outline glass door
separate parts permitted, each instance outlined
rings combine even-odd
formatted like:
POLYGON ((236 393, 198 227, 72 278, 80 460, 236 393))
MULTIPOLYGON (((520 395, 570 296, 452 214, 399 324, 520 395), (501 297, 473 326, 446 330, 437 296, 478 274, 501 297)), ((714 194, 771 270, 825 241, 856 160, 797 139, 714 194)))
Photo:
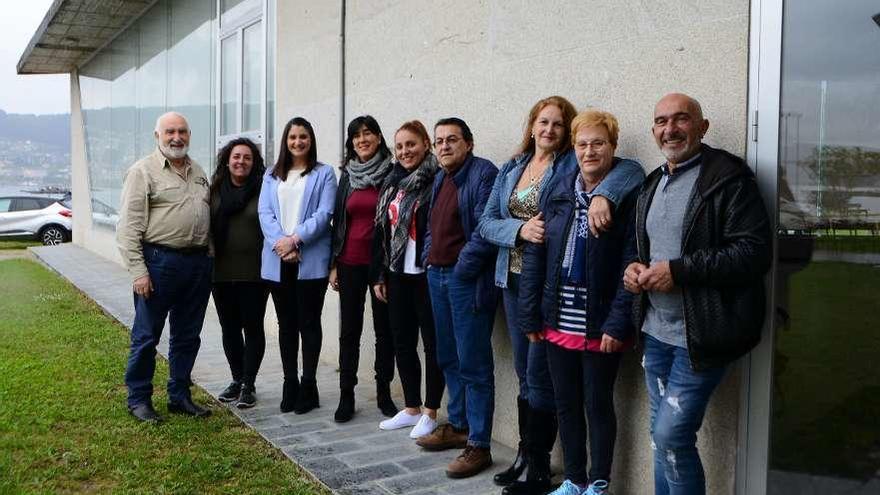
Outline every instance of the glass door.
POLYGON ((766 493, 772 495, 818 493, 827 494, 880 493, 880 322, 874 311, 880 309, 880 3, 876 0, 848 0, 840 3, 823 0, 790 0, 783 3, 778 129, 778 165, 776 171, 777 253, 774 268, 774 306, 768 394, 770 398, 766 493))

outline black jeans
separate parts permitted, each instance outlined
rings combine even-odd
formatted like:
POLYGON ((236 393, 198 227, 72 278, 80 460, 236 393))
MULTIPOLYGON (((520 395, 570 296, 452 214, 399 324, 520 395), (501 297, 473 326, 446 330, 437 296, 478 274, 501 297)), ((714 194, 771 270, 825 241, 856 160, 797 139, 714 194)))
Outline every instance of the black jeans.
POLYGON ((233 380, 253 387, 265 351, 264 317, 269 291, 268 286, 262 282, 215 282, 213 286, 213 296, 222 332, 222 345, 229 365, 233 380))
POLYGON ((394 353, 389 321, 388 306, 377 299, 369 282, 369 265, 348 265, 338 262, 337 267, 341 315, 339 341, 340 390, 353 390, 358 382, 357 374, 359 362, 361 337, 363 329, 363 325, 366 291, 370 292, 373 325, 375 336, 375 379, 377 384, 386 384, 392 382, 394 375, 394 353))
POLYGON ((391 273, 388 278, 387 290, 390 325, 394 343, 394 351, 404 395, 406 407, 416 408, 422 405, 421 394, 421 365, 417 350, 420 331, 425 355, 425 363, 426 392, 424 405, 430 409, 439 409, 445 386, 445 379, 437 363, 436 350, 436 336, 431 306, 425 274, 401 274, 391 273))
POLYGON ((564 463, 565 477, 575 483, 581 484, 601 479, 610 481, 617 426, 613 397, 614 386, 619 369, 622 353, 604 353, 568 350, 554 344, 548 344, 547 349, 550 372, 553 383, 564 463), (587 479, 586 466, 587 454, 586 450, 587 430, 584 415, 585 406, 589 430, 591 468, 587 479))
POLYGON ((270 289, 279 324, 279 347, 284 377, 288 381, 297 381, 299 344, 302 339, 302 384, 315 384, 318 361, 322 344, 322 334, 321 317, 327 286, 327 278, 298 280, 298 264, 282 262, 280 283, 269 282, 270 289))

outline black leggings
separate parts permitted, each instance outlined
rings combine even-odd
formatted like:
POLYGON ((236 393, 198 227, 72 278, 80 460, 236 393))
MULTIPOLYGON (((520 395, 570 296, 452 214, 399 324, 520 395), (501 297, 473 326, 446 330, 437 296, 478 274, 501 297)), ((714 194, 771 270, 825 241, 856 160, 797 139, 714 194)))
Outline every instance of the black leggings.
POLYGON ((575 483, 581 484, 601 479, 610 481, 611 469, 617 429, 617 424, 613 398, 613 393, 622 353, 604 353, 568 350, 554 344, 547 343, 548 362, 553 383, 559 426, 559 432, 563 454, 565 477, 575 483), (588 480, 586 470, 587 454, 586 450, 587 428, 589 428, 590 456, 591 465, 588 480), (585 422, 584 413, 585 406, 587 418, 585 422))
POLYGON ((263 358, 265 349, 264 319, 269 290, 264 282, 215 282, 212 293, 222 332, 222 345, 229 365, 233 380, 247 385, 253 386, 263 358))
POLYGON ((436 350, 436 335, 425 274, 412 275, 391 273, 388 278, 387 291, 390 325, 394 343, 394 350, 404 395, 406 407, 416 408, 422 405, 421 394, 421 365, 417 350, 420 332, 424 348, 426 385, 425 406, 430 409, 439 409, 445 386, 444 376, 437 363, 436 350))
POLYGON ((297 381, 299 344, 302 339, 302 384, 315 384, 318 361, 322 344, 322 334, 321 317, 327 286, 327 278, 298 280, 298 264, 281 262, 281 283, 270 283, 270 288, 279 324, 279 347, 285 381, 297 381))
POLYGON ((366 293, 370 292, 373 326, 375 337, 375 379, 377 384, 386 384, 392 382, 394 375, 394 353, 389 321, 388 306, 376 298, 372 288, 369 283, 369 265, 348 265, 338 262, 337 267, 341 315, 339 345, 340 390, 353 390, 358 381, 357 375, 359 363, 361 336, 362 336, 366 293))

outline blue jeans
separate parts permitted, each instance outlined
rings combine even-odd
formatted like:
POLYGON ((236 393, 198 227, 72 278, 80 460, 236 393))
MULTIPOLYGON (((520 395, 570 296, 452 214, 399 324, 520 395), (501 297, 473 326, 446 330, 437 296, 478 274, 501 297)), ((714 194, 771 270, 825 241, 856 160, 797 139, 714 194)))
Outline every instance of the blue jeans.
POLYGON ((664 343, 644 333, 644 366, 648 393, 650 402, 652 446, 654 453, 654 482, 656 495, 705 495, 705 475, 696 445, 697 433, 701 426, 706 408, 713 392, 723 377, 726 366, 697 372, 691 368, 687 349, 664 343))
POLYGON ((131 333, 130 351, 124 380, 128 388, 128 404, 129 408, 151 401, 156 351, 167 316, 169 320, 170 332, 168 359, 169 363, 168 400, 172 403, 178 403, 190 397, 191 374, 200 345, 200 336, 211 287, 212 261, 206 254, 183 254, 161 248, 145 245, 142 250, 154 290, 148 299, 134 294, 135 318, 131 333))
POLYGON ((476 283, 462 280, 455 276, 451 267, 429 267, 427 271, 430 295, 437 336, 436 346, 438 363, 445 376, 448 393, 447 411, 450 423, 457 429, 469 428, 468 444, 477 447, 489 448, 494 410, 494 366, 491 336, 494 314, 490 307, 475 311, 476 283))
POLYGON ((510 273, 508 279, 508 287, 503 290, 503 301, 507 326, 510 336, 515 368, 519 384, 519 397, 527 400, 530 407, 547 411, 554 411, 555 407, 553 386, 548 365, 546 342, 530 343, 527 337, 520 331, 519 324, 518 299, 519 295, 519 274, 510 273))

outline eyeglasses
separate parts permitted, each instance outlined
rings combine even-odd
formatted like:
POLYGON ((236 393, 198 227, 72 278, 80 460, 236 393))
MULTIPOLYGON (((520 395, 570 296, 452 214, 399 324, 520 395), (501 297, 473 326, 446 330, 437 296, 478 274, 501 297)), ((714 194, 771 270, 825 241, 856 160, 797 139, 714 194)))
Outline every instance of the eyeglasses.
POLYGON ((435 139, 434 144, 435 147, 441 147, 445 144, 448 144, 450 146, 454 146, 458 143, 464 139, 456 135, 452 135, 444 139, 440 138, 435 139))
POLYGON ((587 149, 592 148, 596 150, 602 150, 605 146, 609 144, 608 141, 602 140, 592 140, 594 141, 578 142, 576 145, 577 148, 582 149, 587 149))

